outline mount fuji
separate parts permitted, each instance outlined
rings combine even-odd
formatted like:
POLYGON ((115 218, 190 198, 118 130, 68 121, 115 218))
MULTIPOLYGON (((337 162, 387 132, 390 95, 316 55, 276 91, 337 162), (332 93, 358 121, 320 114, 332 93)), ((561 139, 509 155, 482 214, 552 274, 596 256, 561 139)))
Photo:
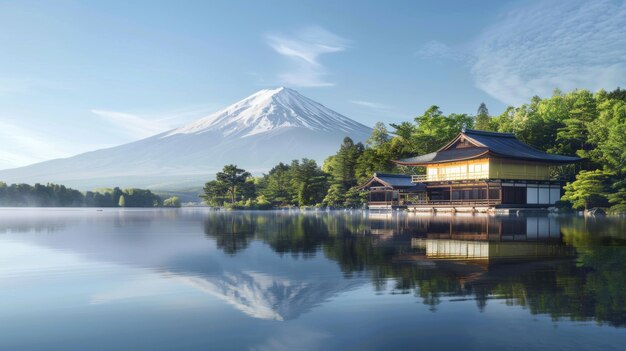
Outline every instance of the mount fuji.
POLYGON ((199 186, 209 179, 226 164, 235 164, 255 174, 267 171, 276 164, 306 157, 321 162, 336 151, 345 136, 351 137, 355 142, 366 140, 371 132, 370 128, 344 116, 288 88, 281 88, 262 90, 224 109, 186 125, 144 139, 114 147, 80 154, 69 158, 52 160, 18 168, 0 171, 0 180, 10 183, 58 183, 84 190, 100 187, 121 186, 171 190, 199 186))

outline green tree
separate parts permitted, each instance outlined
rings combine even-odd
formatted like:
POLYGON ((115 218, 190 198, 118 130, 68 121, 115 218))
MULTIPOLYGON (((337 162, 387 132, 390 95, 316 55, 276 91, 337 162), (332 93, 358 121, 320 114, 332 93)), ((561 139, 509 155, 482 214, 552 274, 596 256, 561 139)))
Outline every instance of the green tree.
POLYGON ((619 87, 614 90, 606 94, 609 99, 617 100, 621 100, 625 102, 626 102, 626 89, 622 89, 619 87))
POLYGON ((384 124, 378 122, 373 130, 371 135, 366 144, 367 146, 357 160, 355 167, 355 175, 358 185, 370 178, 374 172, 392 172, 396 170, 396 167, 392 160, 402 158, 403 155, 395 153, 392 144, 394 139, 389 134, 384 124))
POLYGON ((466 114, 456 114, 444 115, 438 106, 433 105, 425 111, 422 115, 415 118, 415 125, 408 122, 390 125, 396 130, 392 133, 398 137, 397 142, 401 144, 399 147, 395 145, 393 146, 401 150, 400 154, 408 153, 408 155, 423 154, 434 152, 458 134, 465 127, 470 129, 473 125, 473 118, 466 114))
POLYGON ((308 206, 321 203, 328 189, 328 177, 318 166, 314 160, 310 160, 305 158, 300 161, 295 160, 291 162, 290 169, 292 181, 292 186, 295 191, 293 201, 300 206, 308 206))
POLYGON ((126 208, 127 207, 157 207, 161 205, 161 200, 158 196, 147 189, 128 188, 123 190, 123 195, 126 208))
POLYGON ((391 140, 389 133, 385 124, 381 122, 377 122, 372 130, 371 135, 366 142, 367 147, 376 148, 380 148, 391 140))
POLYGON ((558 146, 555 151, 562 153, 571 155, 575 154, 580 150, 584 150, 587 148, 586 144, 588 137, 588 126, 596 119, 597 115, 596 101, 592 93, 587 90, 578 90, 564 95, 564 101, 560 103, 565 105, 567 112, 567 116, 561 117, 562 125, 557 130, 557 136, 558 146))
POLYGON ((344 207, 355 208, 362 207, 367 201, 367 192, 359 189, 359 187, 353 187, 348 190, 345 194, 344 207))
POLYGON ((623 178, 620 180, 615 181, 612 187, 612 191, 607 195, 608 200, 611 205, 611 210, 617 212, 626 213, 626 180, 623 178))
POLYGON ((585 210, 597 204, 602 204, 606 202, 606 186, 607 174, 601 170, 595 170, 593 171, 581 171, 576 177, 576 181, 567 184, 564 188, 566 190, 561 200, 570 201, 575 208, 584 208, 585 210))
POLYGON ((126 203, 124 195, 121 195, 119 198, 118 203, 118 207, 125 207, 126 205, 126 203))
POLYGON ((238 189, 244 185, 247 179, 251 176, 250 173, 231 164, 224 166, 223 171, 216 173, 216 178, 217 182, 223 185, 226 189, 228 195, 230 198, 231 205, 235 203, 237 199, 238 189))
POLYGON ((364 146, 360 143, 355 144, 351 138, 345 137, 340 147, 336 154, 328 159, 324 166, 324 170, 328 172, 332 177, 332 181, 340 185, 345 191, 356 184, 357 181, 355 173, 357 161, 364 151, 364 146))
POLYGON ((485 103, 483 101, 478 108, 474 127, 479 130, 492 130, 492 124, 488 109, 485 103))
POLYGON ((282 206, 290 204, 294 192, 291 185, 291 173, 289 165, 284 164, 281 162, 270 170, 268 174, 265 177, 265 186, 261 193, 265 196, 267 200, 277 205, 282 206))
POLYGON ((342 205, 345 201, 345 192, 343 188, 340 184, 337 183, 330 186, 326 195, 324 198, 323 203, 325 206, 336 207, 342 205))
POLYGON ((225 185, 215 180, 205 183, 203 190, 203 194, 200 196, 208 206, 223 206, 226 199, 227 194, 227 190, 225 185))
POLYGON ((163 201, 163 206, 168 207, 181 207, 181 201, 179 197, 177 196, 171 196, 163 201))

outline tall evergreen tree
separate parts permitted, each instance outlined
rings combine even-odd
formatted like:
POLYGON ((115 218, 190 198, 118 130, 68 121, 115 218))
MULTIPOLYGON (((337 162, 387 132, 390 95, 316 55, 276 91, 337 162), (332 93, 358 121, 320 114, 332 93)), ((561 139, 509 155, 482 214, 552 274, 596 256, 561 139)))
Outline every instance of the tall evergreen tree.
POLYGON ((492 130, 491 116, 489 114, 488 108, 484 102, 482 102, 478 108, 476 116, 475 123, 474 127, 479 130, 492 130))
POLYGON ((225 185, 215 180, 205 183, 201 197, 206 204, 210 206, 223 206, 227 196, 227 190, 225 185))
POLYGON ((251 176, 250 173, 231 164, 224 166, 223 171, 216 173, 216 180, 225 187, 230 198, 232 204, 234 204, 237 199, 238 189, 243 186, 247 179, 251 176))
POLYGON ((593 171, 581 171, 576 177, 576 181, 569 183, 564 187, 565 193, 562 199, 571 202, 575 208, 581 208, 588 209, 589 207, 606 205, 606 190, 607 174, 601 170, 595 170, 593 171))
POLYGON ((293 197, 293 190, 291 186, 291 177, 290 166, 281 162, 270 170, 268 174, 265 177, 265 187, 262 193, 268 200, 276 205, 288 205, 293 197))
POLYGON ((300 161, 296 160, 291 162, 290 169, 292 180, 292 185, 295 190, 294 199, 292 200, 300 206, 308 206, 321 203, 328 188, 327 175, 319 168, 314 160, 310 160, 305 158, 300 161))
POLYGON ((333 182, 340 185, 345 190, 346 190, 357 184, 357 181, 355 173, 357 161, 364 151, 364 146, 360 143, 355 144, 351 138, 345 137, 337 153, 333 157, 329 158, 328 163, 325 168, 332 176, 333 182))

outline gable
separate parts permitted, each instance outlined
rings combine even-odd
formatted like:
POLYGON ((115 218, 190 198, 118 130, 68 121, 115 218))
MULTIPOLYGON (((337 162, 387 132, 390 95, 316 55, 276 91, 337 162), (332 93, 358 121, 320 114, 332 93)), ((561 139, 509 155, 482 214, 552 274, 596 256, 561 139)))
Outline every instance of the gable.
POLYGON ((377 180, 373 180, 369 185, 368 183, 368 187, 385 187, 388 185, 381 183, 381 182, 377 180))
POLYGON ((484 145, 480 144, 472 139, 467 137, 464 133, 460 133, 457 137, 437 151, 442 151, 454 149, 462 149, 469 148, 484 147, 484 145))
POLYGON ((465 138, 461 137, 448 147, 447 149, 459 149, 473 147, 478 147, 465 138))

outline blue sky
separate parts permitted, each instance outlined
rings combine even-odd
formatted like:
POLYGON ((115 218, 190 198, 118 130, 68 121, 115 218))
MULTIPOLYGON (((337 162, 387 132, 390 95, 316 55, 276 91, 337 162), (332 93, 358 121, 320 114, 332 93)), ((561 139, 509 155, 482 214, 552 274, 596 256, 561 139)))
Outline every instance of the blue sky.
POLYGON ((481 101, 486 103, 493 115, 499 113, 508 105, 521 104, 534 95, 548 96, 554 88, 612 89, 626 86, 626 4, 621 1, 411 1, 90 1, 0 1, 0 170, 128 142, 195 120, 266 87, 287 86, 347 116, 368 125, 409 120, 435 103, 445 112, 474 113, 481 101))

